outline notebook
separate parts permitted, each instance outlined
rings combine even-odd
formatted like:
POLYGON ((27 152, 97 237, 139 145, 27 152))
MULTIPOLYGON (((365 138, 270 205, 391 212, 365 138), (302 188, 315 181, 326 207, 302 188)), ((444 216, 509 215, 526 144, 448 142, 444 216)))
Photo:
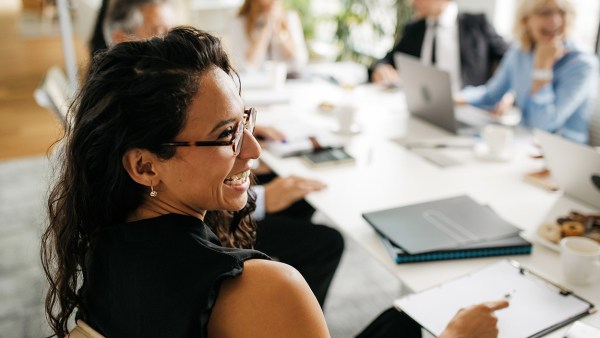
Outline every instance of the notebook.
POLYGON ((397 264, 410 263, 416 263, 429 261, 461 259, 496 256, 530 254, 532 250, 532 244, 519 235, 516 236, 508 238, 480 243, 475 243, 467 245, 460 249, 434 251, 420 254, 410 254, 393 244, 388 238, 381 236, 384 245, 391 257, 397 264))
POLYGON ((471 249, 482 243, 514 238, 519 235, 521 230, 502 219, 491 209, 478 203, 465 195, 389 209, 365 213, 363 217, 379 233, 387 238, 396 246, 400 248, 405 252, 412 255, 444 251, 471 249))
POLYGON ((394 306, 406 313, 428 331, 437 336, 442 332, 450 320, 459 309, 483 302, 505 298, 509 299, 510 307, 494 312, 498 319, 499 338, 530 337, 540 337, 591 313, 595 312, 594 305, 569 291, 543 278, 513 261, 502 260, 474 272, 426 290, 406 296, 394 301, 394 306))
POLYGON ((486 111, 470 106, 455 107, 452 95, 451 83, 449 73, 430 65, 426 65, 413 56, 401 53, 394 53, 394 59, 403 80, 403 87, 409 112, 413 115, 455 134, 472 134, 474 129, 499 121, 486 111))

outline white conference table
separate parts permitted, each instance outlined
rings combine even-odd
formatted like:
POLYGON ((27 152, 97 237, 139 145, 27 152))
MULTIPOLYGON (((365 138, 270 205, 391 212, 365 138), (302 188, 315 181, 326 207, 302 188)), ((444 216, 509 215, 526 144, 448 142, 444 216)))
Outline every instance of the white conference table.
MULTIPOLYGON (((452 137, 444 131, 408 115, 402 92, 385 92, 372 85, 363 85, 349 91, 320 80, 307 82, 287 82, 284 90, 290 99, 288 103, 259 107, 258 124, 286 128, 300 128, 312 125, 327 128, 335 126, 335 117, 330 113, 320 111, 319 104, 325 101, 335 103, 350 102, 358 108, 358 122, 362 129, 360 133, 344 137, 346 150, 356 158, 357 163, 316 169, 308 166, 298 158, 278 158, 264 149, 260 159, 281 176, 297 175, 318 179, 329 185, 326 190, 307 195, 306 199, 311 205, 331 219, 342 232, 353 239, 402 281, 404 286, 413 291, 423 290, 506 258, 513 259, 540 275, 568 288, 595 304, 600 304, 600 283, 583 286, 569 285, 562 276, 557 252, 534 242, 532 255, 523 255, 401 264, 394 263, 377 234, 361 216, 364 212, 394 207, 463 194, 467 194, 479 202, 487 204, 503 218, 528 232, 534 232, 562 194, 557 192, 552 193, 523 181, 523 174, 540 168, 540 161, 529 158, 531 137, 518 132, 513 158, 507 162, 489 162, 477 160, 470 150, 443 150, 448 155, 464 163, 443 169, 401 146, 396 140, 402 138, 408 139, 452 137)), ((600 314, 593 314, 581 320, 600 328, 600 314)), ((548 335, 548 337, 562 337, 568 326, 548 335)))

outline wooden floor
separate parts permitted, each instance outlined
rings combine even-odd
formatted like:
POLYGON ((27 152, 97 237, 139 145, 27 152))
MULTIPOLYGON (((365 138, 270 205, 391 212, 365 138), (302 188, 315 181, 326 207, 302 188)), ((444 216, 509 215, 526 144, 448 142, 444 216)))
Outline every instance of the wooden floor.
MULTIPOLYGON (((46 71, 53 65, 59 65, 64 68, 61 39, 57 36, 21 37, 21 11, 14 11, 0 10, 0 78, 0 160, 10 159, 20 157, 45 154, 49 148, 60 136, 62 132, 60 124, 51 112, 38 106, 34 100, 33 93, 46 71)), ((85 44, 75 39, 78 58, 84 60, 87 52, 85 44)))

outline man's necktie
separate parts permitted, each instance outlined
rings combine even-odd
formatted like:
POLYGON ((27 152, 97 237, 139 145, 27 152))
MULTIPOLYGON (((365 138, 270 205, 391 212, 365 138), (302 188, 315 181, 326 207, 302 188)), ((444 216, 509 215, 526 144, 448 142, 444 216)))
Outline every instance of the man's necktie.
POLYGON ((433 35, 432 41, 431 56, 431 64, 434 65, 436 64, 436 39, 437 23, 433 23, 433 24, 431 27, 433 35))

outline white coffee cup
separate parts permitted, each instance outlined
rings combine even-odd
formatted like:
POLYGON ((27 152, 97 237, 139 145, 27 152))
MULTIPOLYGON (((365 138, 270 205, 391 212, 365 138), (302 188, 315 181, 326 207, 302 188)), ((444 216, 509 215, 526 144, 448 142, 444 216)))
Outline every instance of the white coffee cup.
POLYGON ((507 155, 511 150, 513 145, 514 131, 510 128, 504 126, 493 124, 491 124, 484 127, 481 133, 481 137, 483 142, 487 148, 488 155, 494 157, 503 157, 507 155))
POLYGON ((588 284, 600 276, 600 244, 589 238, 577 236, 564 237, 560 242, 561 254, 561 263, 564 276, 567 282, 578 285, 588 284))
POLYGON ((348 104, 344 104, 337 107, 336 111, 337 125, 336 132, 344 134, 348 134, 356 132, 358 128, 357 127, 355 121, 356 111, 356 107, 352 105, 348 104))
POLYGON ((282 89, 284 85, 287 77, 287 63, 283 62, 268 61, 264 63, 264 68, 269 80, 269 82, 272 88, 277 90, 282 89))

